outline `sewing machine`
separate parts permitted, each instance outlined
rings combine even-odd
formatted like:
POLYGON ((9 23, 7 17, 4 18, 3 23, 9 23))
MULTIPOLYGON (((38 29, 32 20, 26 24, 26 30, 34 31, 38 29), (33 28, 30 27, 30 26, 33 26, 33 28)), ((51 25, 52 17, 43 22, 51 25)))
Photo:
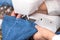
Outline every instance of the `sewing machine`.
POLYGON ((41 27, 47 28, 48 29, 54 32, 55 34, 56 30, 60 27, 59 24, 60 26, 60 20, 59 22, 60 18, 59 16, 56 16, 52 15, 54 16, 49 15, 39 14, 37 13, 31 16, 28 16, 38 9, 38 7, 42 4, 44 0, 12 0, 13 5, 15 12, 16 13, 20 14, 25 15, 27 16, 28 20, 31 19, 35 20, 35 23, 41 27))
POLYGON ((29 17, 32 19, 33 19, 37 20, 34 22, 39 25, 41 27, 47 28, 48 29, 54 32, 55 33, 60 26, 60 17, 58 16, 54 16, 46 15, 41 13, 37 13, 29 17))

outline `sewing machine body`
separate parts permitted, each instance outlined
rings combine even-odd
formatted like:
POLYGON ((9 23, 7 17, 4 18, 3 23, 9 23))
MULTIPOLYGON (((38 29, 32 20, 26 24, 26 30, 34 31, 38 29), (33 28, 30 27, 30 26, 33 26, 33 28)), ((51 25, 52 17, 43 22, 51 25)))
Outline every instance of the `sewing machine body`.
POLYGON ((37 20, 34 22, 39 25, 41 27, 47 28, 48 29, 54 32, 55 33, 60 26, 60 17, 58 16, 52 16, 43 14, 37 13, 29 17, 29 18, 37 20))

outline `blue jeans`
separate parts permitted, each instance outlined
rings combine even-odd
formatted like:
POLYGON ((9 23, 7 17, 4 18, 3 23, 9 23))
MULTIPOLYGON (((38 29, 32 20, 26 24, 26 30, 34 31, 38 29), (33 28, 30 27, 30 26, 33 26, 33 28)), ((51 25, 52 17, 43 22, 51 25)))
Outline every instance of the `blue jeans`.
POLYGON ((2 26, 2 40, 26 40, 37 32, 36 28, 35 27, 36 24, 35 23, 25 19, 19 18, 18 19, 12 16, 5 15, 3 19, 2 26))

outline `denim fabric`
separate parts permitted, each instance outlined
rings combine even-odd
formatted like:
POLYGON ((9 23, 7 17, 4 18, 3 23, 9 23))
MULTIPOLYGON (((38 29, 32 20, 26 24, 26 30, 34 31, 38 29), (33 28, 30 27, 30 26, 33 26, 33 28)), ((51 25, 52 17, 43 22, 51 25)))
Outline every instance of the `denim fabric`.
POLYGON ((56 32, 56 34, 60 34, 60 30, 59 32, 56 32))
POLYGON ((22 19, 21 18, 17 19, 15 17, 11 16, 9 16, 5 15, 2 23, 2 35, 3 39, 1 40, 26 40, 37 32, 36 28, 35 27, 36 24, 35 23, 28 20, 22 19))
POLYGON ((11 6, 12 6, 12 1, 10 0, 0 0, 0 7, 2 4, 7 5, 7 4, 11 6))

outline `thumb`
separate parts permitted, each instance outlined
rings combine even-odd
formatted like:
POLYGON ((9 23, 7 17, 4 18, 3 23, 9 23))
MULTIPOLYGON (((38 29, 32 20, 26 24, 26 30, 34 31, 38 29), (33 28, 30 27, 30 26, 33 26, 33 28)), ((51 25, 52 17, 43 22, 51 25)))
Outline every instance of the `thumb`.
POLYGON ((41 26, 37 25, 34 27, 38 30, 41 28, 39 27, 41 26))

